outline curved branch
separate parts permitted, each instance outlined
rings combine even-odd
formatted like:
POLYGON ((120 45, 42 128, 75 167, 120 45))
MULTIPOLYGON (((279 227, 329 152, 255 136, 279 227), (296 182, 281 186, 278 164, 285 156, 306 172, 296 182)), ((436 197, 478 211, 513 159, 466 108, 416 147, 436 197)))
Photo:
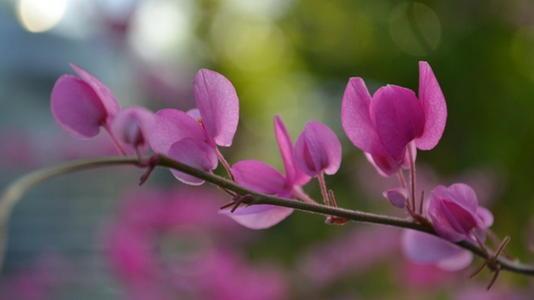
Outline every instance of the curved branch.
MULTIPOLYGON (((416 223, 411 220, 407 219, 359 211, 327 206, 319 204, 309 203, 262 194, 245 188, 223 177, 202 171, 161 155, 154 160, 155 165, 180 171, 204 180, 213 184, 241 195, 251 195, 242 201, 248 205, 266 204, 292 208, 304 212, 325 215, 330 215, 348 219, 353 221, 380 224, 403 228, 411 229, 434 235, 436 234, 432 227, 428 225, 416 223)), ((83 170, 116 165, 134 165, 141 166, 145 163, 136 157, 110 157, 86 160, 78 160, 35 171, 16 180, 7 187, 0 199, 0 269, 5 249, 8 218, 12 208, 22 197, 32 187, 48 179, 58 176, 83 170)), ((527 275, 534 276, 534 266, 522 264, 517 261, 510 260, 501 256, 496 261, 503 270, 527 275)), ((465 241, 455 244, 470 251, 476 255, 485 259, 491 259, 485 251, 473 243, 465 241)))

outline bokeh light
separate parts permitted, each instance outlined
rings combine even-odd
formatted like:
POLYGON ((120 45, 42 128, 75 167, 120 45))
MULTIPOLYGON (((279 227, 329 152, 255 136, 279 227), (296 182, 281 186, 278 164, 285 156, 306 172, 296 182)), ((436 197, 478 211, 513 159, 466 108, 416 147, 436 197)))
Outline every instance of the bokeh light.
POLYGON ((31 32, 43 32, 51 29, 60 22, 64 15, 67 8, 68 0, 48 0, 44 1, 40 0, 18 0, 17 13, 22 26, 27 30, 31 32))

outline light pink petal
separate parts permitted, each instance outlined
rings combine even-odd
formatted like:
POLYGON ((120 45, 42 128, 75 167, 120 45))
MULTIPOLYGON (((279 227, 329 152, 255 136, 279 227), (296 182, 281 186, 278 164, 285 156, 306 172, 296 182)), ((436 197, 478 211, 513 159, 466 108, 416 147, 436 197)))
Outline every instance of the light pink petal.
POLYGON ((285 196, 288 194, 288 187, 286 184, 286 179, 279 172, 269 165, 260 161, 252 160, 244 160, 238 162, 232 166, 232 173, 237 183, 245 187, 257 192, 274 195, 285 196))
POLYGON ((87 138, 95 136, 99 133, 100 127, 106 123, 107 114, 98 96, 89 85, 79 78, 69 75, 63 75, 56 81, 51 94, 51 109, 54 117, 58 124, 66 130, 78 136, 87 138))
POLYGON ((428 214, 432 222, 434 228, 439 235, 451 241, 459 241, 467 239, 472 229, 476 228, 478 219, 475 212, 471 211, 464 206, 454 200, 455 199, 455 195, 451 193, 447 194, 450 190, 442 186, 438 186, 432 191, 432 195, 428 209, 428 214))
POLYGON ((477 196, 475 192, 469 185, 462 183, 456 183, 449 186, 448 190, 452 193, 455 200, 466 209, 475 212, 478 206, 478 201, 477 196))
POLYGON ((275 136, 281 156, 283 161, 287 179, 291 184, 298 185, 303 185, 307 183, 311 178, 308 176, 295 166, 293 155, 293 145, 290 137, 282 120, 278 115, 274 119, 275 136))
POLYGON ((82 68, 71 63, 71 68, 76 72, 78 76, 90 86, 99 97, 109 116, 114 116, 121 109, 116 99, 113 95, 109 88, 101 82, 94 76, 82 68))
POLYGON ((341 119, 343 128, 346 134, 354 145, 363 151, 368 153, 373 152, 376 145, 380 143, 372 121, 370 115, 370 109, 371 97, 363 79, 359 77, 350 78, 345 90, 342 100, 341 119))
POLYGON ((424 114, 422 108, 413 91, 399 86, 391 85, 387 85, 377 90, 373 97, 370 108, 371 114, 371 118, 374 122, 376 131, 386 151, 391 156, 396 159, 404 157, 407 144, 423 133, 424 123, 424 114))
POLYGON ((403 252, 407 258, 416 263, 425 264, 433 264, 449 270, 453 269, 457 270, 462 267, 466 267, 470 262, 466 263, 465 254, 466 251, 459 247, 435 236, 412 230, 404 230, 402 236, 402 241, 401 241, 403 252))
POLYGON ((229 80, 219 73, 205 69, 201 69, 196 75, 194 81, 194 92, 196 103, 202 117, 203 123, 209 136, 217 145, 226 147, 231 146, 233 138, 237 129, 239 117, 239 100, 235 88, 229 80))
POLYGON ((122 110, 116 115, 112 122, 112 129, 114 133, 122 143, 130 145, 134 147, 143 147, 147 144, 147 140, 149 133, 149 131, 154 121, 154 114, 148 110, 142 107, 131 107, 122 110))
MULTIPOLYGON (((185 138, 173 144, 170 148, 168 154, 171 158, 195 168, 208 172, 210 172, 216 168, 218 163, 217 157, 213 147, 202 141, 191 138, 185 138)), ((192 185, 200 185, 205 181, 189 175, 175 170, 171 171, 176 178, 184 183, 192 185)))
POLYGON ((448 271, 458 271, 464 269, 470 265, 473 260, 473 254, 470 252, 466 250, 462 250, 461 252, 454 256, 440 260, 437 265, 440 269, 448 271))
POLYGON ((494 219, 493 214, 487 209, 483 207, 478 207, 477 210, 477 214, 480 219, 480 223, 481 223, 479 227, 483 228, 481 229, 486 229, 492 226, 494 219))
POLYGON ((330 175, 336 173, 340 166, 341 162, 341 144, 334 132, 330 128, 319 122, 312 121, 307 123, 303 131, 298 138, 294 151, 294 155, 297 167, 310 176, 317 176, 321 171, 330 175))
POLYGON ((395 188, 387 190, 383 192, 383 196, 390 201, 393 206, 400 208, 404 208, 408 199, 408 192, 406 188, 398 187, 399 188, 395 188))
POLYGON ((264 229, 269 228, 279 223, 292 214, 293 210, 294 209, 269 205, 254 205, 246 207, 240 207, 232 213, 230 209, 220 210, 221 213, 228 216, 240 224, 251 229, 264 229))
POLYGON ((204 140, 204 133, 199 123, 189 115, 182 111, 174 109, 163 109, 156 113, 153 124, 150 129, 149 139, 149 143, 154 152, 159 153, 167 153, 172 144, 186 138, 191 138, 199 140, 204 140))
POLYGON ((418 94, 425 116, 424 132, 416 140, 417 147, 423 150, 429 150, 435 147, 441 138, 445 128, 447 116, 447 109, 445 99, 438 82, 429 64, 424 61, 419 61, 419 90, 418 94))
POLYGON ((202 120, 202 118, 200 112, 197 108, 195 108, 188 110, 186 113, 198 122, 200 123, 202 120))

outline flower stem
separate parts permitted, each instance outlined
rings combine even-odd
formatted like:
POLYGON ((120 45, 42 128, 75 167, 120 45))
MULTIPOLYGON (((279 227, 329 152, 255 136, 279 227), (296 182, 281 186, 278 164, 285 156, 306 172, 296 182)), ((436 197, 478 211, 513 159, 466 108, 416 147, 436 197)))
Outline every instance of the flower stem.
MULTIPOLYGON (((307 213, 330 216, 334 216, 360 222, 380 224, 415 230, 433 235, 437 235, 433 228, 428 224, 421 224, 408 219, 359 211, 300 201, 263 194, 253 191, 238 185, 234 182, 223 177, 208 173, 171 159, 165 156, 158 156, 157 165, 183 172, 246 197, 241 202, 248 205, 258 205, 265 204, 291 208, 307 213)), ((25 175, 11 183, 0 197, 0 259, 5 251, 8 219, 13 206, 23 197, 25 193, 38 184, 52 178, 84 170, 110 166, 125 165, 142 166, 142 161, 135 157, 106 157, 97 159, 77 160, 38 170, 25 175)), ((495 257, 495 263, 500 269, 530 276, 534 276, 534 265, 522 264, 516 260, 510 260, 502 256, 495 257)), ((473 243, 468 241, 462 241, 455 244, 485 259, 494 257, 473 243)))
POLYGON ((219 147, 215 147, 216 154, 218 159, 222 165, 226 172, 229 178, 233 181, 234 181, 234 177, 231 171, 231 169, 230 165, 226 159, 224 157, 218 148, 219 147))
POLYGON ((110 127, 106 125, 107 126, 104 126, 105 131, 107 132, 111 139, 115 148, 120 155, 126 156, 127 154, 121 144, 113 133, 110 127))
POLYGON ((323 203, 328 206, 333 206, 330 200, 329 193, 328 195, 328 190, 323 172, 321 172, 317 177, 319 183, 321 194, 323 199, 323 203))

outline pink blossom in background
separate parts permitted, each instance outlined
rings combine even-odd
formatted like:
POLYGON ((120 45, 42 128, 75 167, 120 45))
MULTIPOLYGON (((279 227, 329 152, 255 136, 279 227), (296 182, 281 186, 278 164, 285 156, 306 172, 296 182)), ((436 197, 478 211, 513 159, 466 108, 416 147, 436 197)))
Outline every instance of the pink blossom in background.
POLYGON ((457 271, 466 268, 473 261, 473 254, 470 252, 436 236, 413 230, 403 230, 401 240, 402 249, 405 256, 414 263, 429 266, 434 266, 442 270, 449 271, 457 271))
POLYGON ((397 277, 403 286, 407 286, 416 289, 433 289, 442 287, 445 284, 453 281, 454 279, 458 279, 458 276, 463 276, 452 272, 441 269, 435 265, 427 264, 421 264, 413 263, 409 261, 406 261, 397 268, 397 277))
POLYGON ((377 265, 386 261, 390 261, 395 254, 399 252, 399 230, 391 228, 367 227, 363 229, 354 229, 346 233, 339 237, 319 243, 303 253, 297 263, 298 275, 311 282, 311 286, 324 287, 346 276, 364 274, 369 270, 377 265))
POLYGON ((65 261, 58 255, 49 253, 39 257, 32 264, 2 278, 0 285, 0 300, 42 300, 53 299, 60 286, 68 279, 68 267, 65 261))
POLYGON ((472 285, 464 288, 462 288, 455 292, 455 294, 452 299, 457 300, 504 300, 502 299, 511 300, 523 300, 532 299, 532 295, 534 294, 534 290, 531 285, 528 289, 515 289, 498 287, 494 287, 490 290, 488 290, 483 286, 472 285))
POLYGON ((223 216, 216 214, 220 201, 220 195, 201 189, 182 188, 171 192, 155 191, 129 194, 125 197, 116 222, 106 228, 105 239, 108 259, 112 269, 125 288, 126 299, 176 299, 176 297, 188 299, 253 299, 283 299, 287 288, 280 271, 252 265, 240 257, 236 251, 246 237, 238 226, 223 216))
POLYGON ((412 147, 412 155, 415 160, 415 148, 423 150, 432 150, 440 140, 444 130, 447 116, 447 110, 444 96, 431 68, 427 62, 421 61, 419 65, 419 91, 417 96, 412 90, 394 85, 387 85, 380 88, 371 96, 362 78, 358 77, 350 78, 345 91, 342 102, 341 118, 344 131, 355 146, 362 150, 381 175, 390 176, 399 170, 408 160, 408 148, 412 147))

